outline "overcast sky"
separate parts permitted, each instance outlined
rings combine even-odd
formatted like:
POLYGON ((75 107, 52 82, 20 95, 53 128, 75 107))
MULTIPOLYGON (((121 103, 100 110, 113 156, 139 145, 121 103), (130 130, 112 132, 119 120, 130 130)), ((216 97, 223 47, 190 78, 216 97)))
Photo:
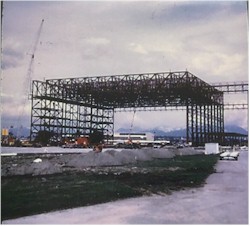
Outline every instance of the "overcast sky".
MULTIPOLYGON (((238 81, 248 81, 248 71, 247 3, 243 1, 234 1, 222 2, 216 1, 204 2, 152 1, 140 2, 103 1, 97 2, 84 1, 70 2, 65 1, 37 2, 4 2, 3 19, 2 85, 1 89, 2 103, 2 127, 17 126, 18 123, 26 126, 30 126, 30 103, 24 100, 28 86, 26 80, 33 47, 41 21, 45 19, 35 57, 32 79, 40 80, 54 78, 96 76, 122 74, 187 70, 208 83, 238 81)), ((136 113, 134 124, 137 127, 152 128, 159 127, 166 130, 177 127, 185 127, 185 112, 148 112, 144 113, 136 113)), ((225 124, 236 124, 247 129, 247 111, 231 111, 225 113, 225 124)), ((129 127, 132 119, 132 113, 120 113, 115 116, 116 130, 120 127, 129 127)), ((233 95, 229 101, 247 102, 245 95, 233 95)))

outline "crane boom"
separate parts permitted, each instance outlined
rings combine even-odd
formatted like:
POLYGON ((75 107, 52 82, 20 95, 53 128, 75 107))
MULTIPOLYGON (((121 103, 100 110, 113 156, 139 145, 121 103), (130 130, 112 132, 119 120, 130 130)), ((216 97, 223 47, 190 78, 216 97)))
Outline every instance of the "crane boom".
POLYGON ((128 139, 131 141, 131 135, 133 127, 134 121, 136 110, 134 109, 132 120, 129 133, 128 139))
POLYGON ((34 57, 34 55, 36 51, 37 47, 40 37, 42 29, 43 23, 44 23, 44 19, 43 18, 39 28, 36 39, 34 45, 33 50, 32 54, 33 52, 32 57, 33 59, 34 57))
POLYGON ((43 18, 39 28, 38 33, 37 33, 34 45, 32 49, 31 58, 28 69, 27 75, 26 77, 27 81, 26 81, 29 86, 28 90, 26 91, 30 92, 31 81, 32 77, 33 67, 35 55, 37 48, 38 43, 40 38, 41 33, 43 24, 44 23, 44 19, 43 18))
POLYGON ((35 55, 39 41, 43 25, 44 21, 44 19, 42 19, 42 20, 37 33, 35 37, 35 41, 32 49, 30 62, 29 63, 26 77, 24 80, 24 87, 23 85, 24 90, 24 94, 25 94, 22 101, 21 102, 21 107, 18 119, 17 120, 17 126, 18 128, 17 133, 17 137, 20 137, 20 129, 22 129, 22 126, 20 122, 22 117, 23 117, 24 111, 25 106, 28 99, 28 95, 30 94, 31 88, 31 83, 33 71, 33 67, 34 63, 35 55))

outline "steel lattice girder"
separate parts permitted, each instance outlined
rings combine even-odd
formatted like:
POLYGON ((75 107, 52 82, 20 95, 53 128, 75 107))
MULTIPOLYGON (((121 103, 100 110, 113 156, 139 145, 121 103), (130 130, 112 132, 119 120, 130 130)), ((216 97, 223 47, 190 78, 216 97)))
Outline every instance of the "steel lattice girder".
MULTIPOLYGON (((201 118, 206 117, 200 112, 189 110, 197 106, 223 106, 223 92, 216 89, 187 71, 177 72, 121 75, 94 77, 71 78, 65 79, 51 79, 44 82, 37 81, 33 81, 32 98, 31 133, 35 133, 39 130, 47 128, 61 134, 73 133, 77 130, 88 133, 95 129, 102 129, 106 135, 112 136, 113 132, 114 114, 114 109, 141 108, 149 108, 174 107, 187 106, 187 138, 191 137, 191 141, 196 143, 198 136, 198 144, 204 141, 201 139, 202 133, 201 125, 196 118, 201 118)), ((216 115, 212 111, 204 111, 212 117, 211 121, 215 121, 217 116, 219 120, 224 122, 223 114, 216 115)), ((224 123, 216 131, 222 132, 224 129, 224 123)))
POLYGON ((145 107, 157 107, 177 105, 181 106, 186 105, 186 101, 190 98, 197 103, 204 104, 223 103, 223 97, 221 92, 195 76, 188 72, 171 72, 167 73, 139 74, 95 77, 75 78, 66 79, 46 80, 47 86, 50 87, 58 87, 52 91, 51 95, 72 101, 82 102, 86 105, 97 106, 101 106, 111 108, 145 107))

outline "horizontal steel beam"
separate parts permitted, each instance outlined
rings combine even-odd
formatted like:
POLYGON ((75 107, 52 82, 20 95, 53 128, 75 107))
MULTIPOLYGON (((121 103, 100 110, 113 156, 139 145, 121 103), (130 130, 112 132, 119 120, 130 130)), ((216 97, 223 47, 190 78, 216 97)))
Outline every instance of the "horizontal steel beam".
POLYGON ((236 104, 226 103, 228 104, 224 104, 224 110, 241 110, 248 109, 248 104, 236 104))
POLYGON ((221 91, 225 93, 247 93, 248 91, 248 82, 242 81, 242 82, 220 83, 215 84, 211 84, 212 86, 221 91))

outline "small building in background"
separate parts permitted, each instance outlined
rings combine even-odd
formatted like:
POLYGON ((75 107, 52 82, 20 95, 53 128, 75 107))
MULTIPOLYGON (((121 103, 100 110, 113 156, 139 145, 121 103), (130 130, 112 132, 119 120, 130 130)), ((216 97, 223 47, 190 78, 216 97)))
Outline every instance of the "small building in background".
POLYGON ((133 142, 148 141, 154 141, 154 134, 152 133, 146 132, 144 133, 115 133, 114 136, 114 141, 122 141, 127 142, 125 141, 132 140, 133 142))
POLYGON ((2 136, 8 136, 9 134, 9 130, 5 128, 3 128, 2 131, 2 136))
POLYGON ((1 145, 4 146, 8 146, 9 144, 9 130, 5 128, 3 128, 1 132, 1 145))

